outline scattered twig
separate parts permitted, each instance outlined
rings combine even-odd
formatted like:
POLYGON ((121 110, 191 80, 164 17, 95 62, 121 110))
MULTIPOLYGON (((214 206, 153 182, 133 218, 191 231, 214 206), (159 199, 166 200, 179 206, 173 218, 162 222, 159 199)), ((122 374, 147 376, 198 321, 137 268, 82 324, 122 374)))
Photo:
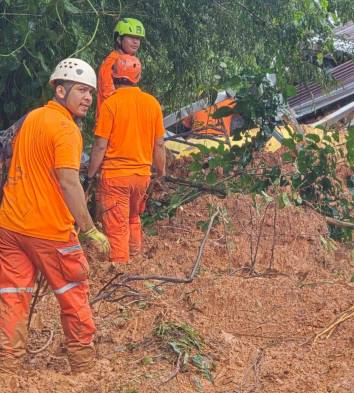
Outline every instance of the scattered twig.
POLYGON ((260 364, 264 354, 264 350, 263 348, 259 348, 258 350, 257 348, 257 355, 254 361, 250 367, 245 371, 242 383, 240 389, 237 393, 250 393, 252 392, 259 387, 259 382, 260 384, 259 378, 260 364), (250 372, 254 373, 253 374, 253 385, 251 386, 246 390, 244 390, 243 386, 250 372))
POLYGON ((274 207, 273 226, 273 235, 271 252, 268 269, 269 271, 273 268, 274 256, 275 247, 277 235, 276 232, 277 211, 277 205, 275 202, 274 207))
POLYGON ((177 376, 180 371, 181 367, 181 365, 182 353, 180 353, 178 357, 178 358, 175 370, 164 380, 160 383, 162 384, 166 384, 167 383, 177 376))
POLYGON ((220 128, 212 126, 207 126, 209 127, 201 127, 191 130, 173 135, 167 136, 169 137, 164 138, 165 141, 176 140, 180 138, 182 138, 190 136, 202 136, 207 134, 205 134, 199 133, 208 129, 212 129, 219 132, 224 134, 226 132, 220 128))
POLYGON ((224 233, 226 248, 228 256, 229 263, 228 264, 228 273, 230 276, 233 272, 232 268, 233 262, 232 252, 229 245, 228 235, 227 226, 227 220, 224 214, 222 216, 222 221, 223 225, 224 233))
POLYGON ((314 210, 318 213, 322 215, 325 219, 327 223, 341 228, 354 229, 354 223, 347 222, 335 219, 324 215, 320 212, 318 210, 313 204, 305 200, 302 202, 307 206, 314 210))
POLYGON ((265 219, 268 209, 272 202, 269 202, 266 207, 262 218, 260 224, 260 226, 257 237, 257 240, 254 252, 253 260, 251 261, 250 272, 249 274, 252 275, 255 273, 255 266, 257 261, 257 257, 259 248, 260 240, 262 235, 265 219))
POLYGON ((46 343, 40 348, 36 350, 31 350, 28 348, 27 347, 27 352, 31 354, 37 354, 44 351, 44 350, 48 348, 52 341, 54 336, 54 331, 50 329, 47 329, 42 331, 44 332, 46 331, 50 333, 50 335, 46 343))
POLYGON ((354 223, 352 223, 341 221, 330 217, 326 217, 325 215, 325 217, 327 224, 330 224, 341 228, 354 229, 354 223))
POLYGON ((213 193, 221 194, 222 196, 226 196, 226 192, 224 190, 206 185, 202 183, 198 183, 184 179, 180 178, 176 178, 171 176, 165 176, 164 179, 167 182, 189 186, 189 187, 196 188, 202 191, 213 193))
POLYGON ((32 301, 31 305, 28 319, 27 328, 28 330, 30 327, 31 323, 35 308, 43 282, 44 282, 44 278, 42 274, 40 273, 35 294, 32 301))
POLYGON ((342 312, 336 320, 327 327, 320 332, 315 335, 314 340, 314 345, 316 343, 318 339, 329 339, 339 324, 354 316, 354 305, 353 305, 347 310, 342 312))

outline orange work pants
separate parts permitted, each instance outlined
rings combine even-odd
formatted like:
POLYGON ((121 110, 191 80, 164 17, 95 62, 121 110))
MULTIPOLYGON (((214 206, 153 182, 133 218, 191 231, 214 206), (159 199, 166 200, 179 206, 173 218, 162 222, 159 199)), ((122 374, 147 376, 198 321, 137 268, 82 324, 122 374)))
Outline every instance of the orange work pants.
POLYGON ((95 331, 91 310, 88 301, 88 263, 77 238, 76 234, 72 234, 69 242, 61 242, 30 237, 0 228, 0 370, 14 371, 18 368, 20 359, 25 353, 27 334, 27 324, 29 309, 38 270, 42 273, 55 293, 61 309, 61 319, 66 341, 69 359, 73 370, 78 371, 91 363, 94 358, 94 348, 92 343, 95 331))
POLYGON ((145 209, 147 195, 146 193, 150 180, 149 176, 132 175, 112 178, 101 178, 98 194, 98 198, 101 210, 103 226, 111 246, 110 261, 120 263, 128 263, 130 255, 136 255, 141 252, 142 246, 142 233, 140 215, 145 209))

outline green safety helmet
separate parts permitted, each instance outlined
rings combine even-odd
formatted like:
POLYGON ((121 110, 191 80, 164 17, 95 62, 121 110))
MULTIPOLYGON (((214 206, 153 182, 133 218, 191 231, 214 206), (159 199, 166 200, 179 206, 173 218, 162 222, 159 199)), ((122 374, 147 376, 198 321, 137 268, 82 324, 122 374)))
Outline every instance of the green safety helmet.
POLYGON ((145 30, 143 25, 139 20, 132 18, 124 18, 118 22, 115 27, 114 30, 115 33, 118 33, 119 36, 130 35, 142 38, 146 37, 145 36, 145 30))

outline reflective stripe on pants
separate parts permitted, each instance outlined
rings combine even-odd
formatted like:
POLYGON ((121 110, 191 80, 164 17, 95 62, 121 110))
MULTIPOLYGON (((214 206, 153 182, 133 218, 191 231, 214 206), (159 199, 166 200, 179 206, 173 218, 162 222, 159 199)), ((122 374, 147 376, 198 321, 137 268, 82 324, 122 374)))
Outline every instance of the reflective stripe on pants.
POLYGON ((47 280, 54 292, 60 305, 62 323, 70 358, 75 359, 75 354, 70 354, 71 350, 79 352, 80 348, 86 348, 92 345, 95 329, 88 300, 88 264, 75 233, 68 242, 60 242, 30 237, 0 228, 0 366, 13 363, 25 354, 28 313, 36 276, 39 269, 47 280))

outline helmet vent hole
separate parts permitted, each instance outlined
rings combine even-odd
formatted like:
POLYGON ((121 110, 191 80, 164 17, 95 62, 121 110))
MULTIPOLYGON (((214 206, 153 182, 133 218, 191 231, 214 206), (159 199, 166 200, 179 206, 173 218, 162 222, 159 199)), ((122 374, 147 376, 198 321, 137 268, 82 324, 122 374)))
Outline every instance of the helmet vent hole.
POLYGON ((79 75, 82 75, 84 71, 81 69, 76 69, 76 73, 79 75))
POLYGON ((64 76, 67 77, 67 74, 65 72, 64 76))

